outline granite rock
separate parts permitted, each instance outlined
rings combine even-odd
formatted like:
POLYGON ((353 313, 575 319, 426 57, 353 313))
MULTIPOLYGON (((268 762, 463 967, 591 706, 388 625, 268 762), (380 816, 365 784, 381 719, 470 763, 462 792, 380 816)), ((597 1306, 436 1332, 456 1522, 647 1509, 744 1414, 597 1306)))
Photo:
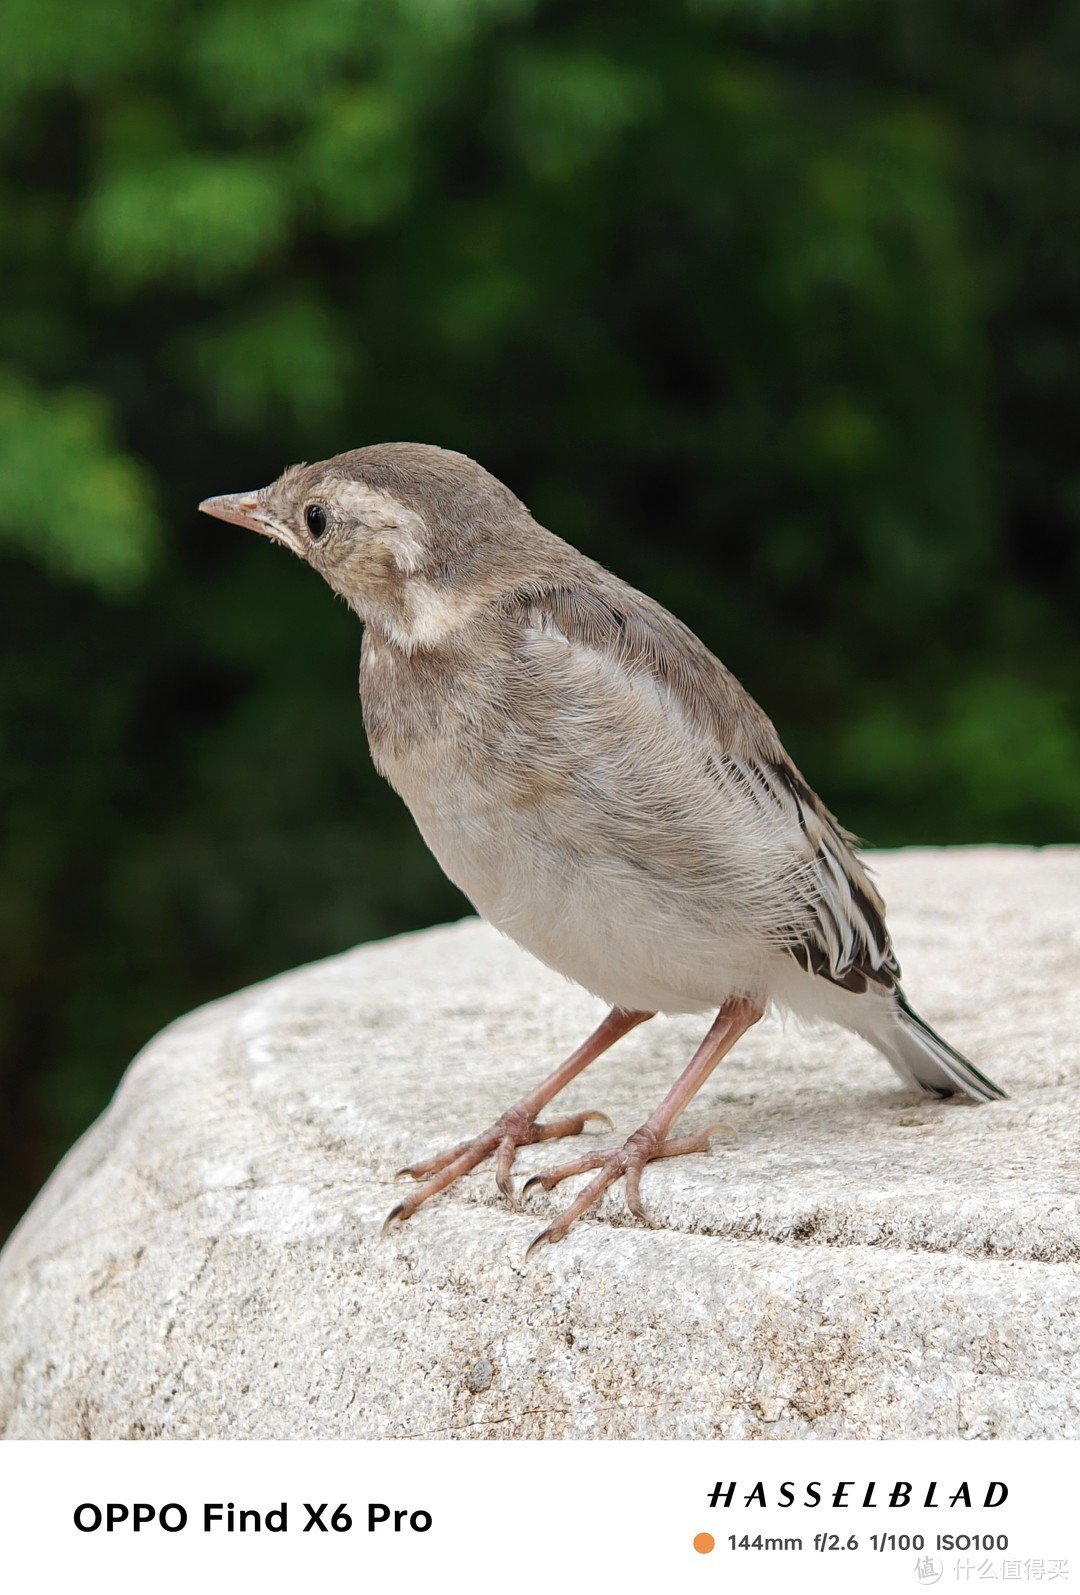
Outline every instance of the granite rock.
MULTIPOLYGON (((737 1134, 705 1155, 651 1165, 641 1187, 654 1227, 632 1221, 618 1188, 560 1244, 524 1260, 525 1247, 555 1210, 557 1194, 532 1193, 515 1212, 482 1169, 381 1240, 397 1166, 480 1130, 582 1038, 603 1010, 476 919, 358 948, 211 1004, 168 1027, 132 1063, 110 1107, 59 1166, 0 1257, 0 1431, 6 1438, 838 1438, 1080 1437, 1080 1159, 1080 848, 910 850, 873 856, 912 1001, 1011 1094, 987 1107, 914 1098, 866 1043, 836 1029, 802 1030, 768 1018, 741 1042, 688 1111, 685 1126, 725 1119, 737 1134)), ((603 1108, 622 1137, 647 1117, 699 1039, 705 1021, 663 1018, 630 1034, 558 1099, 567 1108, 603 1108)), ((520 1153, 522 1176, 569 1155, 557 1142, 520 1153)))

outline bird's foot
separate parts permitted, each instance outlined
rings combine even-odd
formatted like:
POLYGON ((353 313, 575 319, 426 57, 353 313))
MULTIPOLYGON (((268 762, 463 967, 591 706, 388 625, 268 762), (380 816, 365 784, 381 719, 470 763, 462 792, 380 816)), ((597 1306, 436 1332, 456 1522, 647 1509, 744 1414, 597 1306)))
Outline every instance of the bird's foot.
POLYGON ((620 1149, 587 1155, 530 1178, 523 1188, 523 1193, 535 1185, 549 1191, 569 1177, 592 1170, 599 1171, 552 1224, 538 1235, 529 1246, 526 1257, 543 1244, 554 1244, 561 1240, 575 1221, 597 1202, 610 1185, 624 1177, 627 1206, 636 1218, 648 1222, 640 1194, 641 1173, 650 1161, 709 1150, 711 1136, 721 1131, 734 1135, 729 1126, 718 1123, 692 1135, 663 1140, 648 1124, 635 1131, 620 1149))
POLYGON ((590 1122, 597 1121, 609 1130, 614 1127, 606 1115, 595 1110, 566 1116, 544 1123, 538 1122, 527 1108, 518 1105, 505 1113, 485 1132, 447 1151, 398 1171, 398 1178, 408 1177, 424 1183, 388 1214, 383 1226, 383 1234, 396 1222, 404 1222, 432 1197, 450 1186, 494 1152, 496 1156, 495 1171, 497 1188, 516 1206, 510 1173, 519 1146, 580 1134, 590 1122))

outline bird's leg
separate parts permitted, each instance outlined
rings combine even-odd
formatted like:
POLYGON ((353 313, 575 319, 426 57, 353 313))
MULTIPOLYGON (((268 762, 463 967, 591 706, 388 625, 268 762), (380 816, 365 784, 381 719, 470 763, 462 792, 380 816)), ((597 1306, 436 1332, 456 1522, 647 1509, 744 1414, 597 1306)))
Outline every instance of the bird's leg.
POLYGON ((530 1244, 529 1253, 542 1244, 559 1242, 577 1218, 597 1202, 605 1190, 619 1178, 625 1176, 627 1203, 635 1218, 646 1219, 640 1197, 640 1175, 649 1161, 708 1149, 710 1135, 721 1126, 714 1126, 690 1136, 668 1139, 668 1134, 676 1119, 739 1037, 762 1016, 763 1006, 745 998, 733 998, 724 1004, 690 1062, 654 1113, 618 1150, 586 1156, 529 1180, 526 1188, 536 1183, 549 1190, 571 1175, 594 1169, 599 1171, 557 1219, 530 1244))
POLYGON ((579 1134, 589 1120, 602 1119, 611 1127, 605 1115, 593 1111, 574 1114, 542 1124, 536 1122, 536 1115, 573 1079, 631 1029, 654 1016, 646 1011, 623 1011, 615 1007, 588 1038, 554 1072, 506 1112, 485 1132, 441 1154, 403 1169, 399 1174, 427 1182, 392 1210, 384 1224, 384 1232, 394 1221, 404 1221, 429 1199, 455 1182, 491 1153, 496 1152, 496 1180, 501 1193, 513 1200, 510 1171, 518 1147, 549 1139, 579 1134))

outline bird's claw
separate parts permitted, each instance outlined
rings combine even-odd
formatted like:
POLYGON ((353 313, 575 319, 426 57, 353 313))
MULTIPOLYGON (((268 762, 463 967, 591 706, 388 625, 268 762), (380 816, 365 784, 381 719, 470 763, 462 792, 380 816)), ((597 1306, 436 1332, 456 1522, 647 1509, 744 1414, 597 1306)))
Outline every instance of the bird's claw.
POLYGON ((384 1222, 383 1235, 395 1222, 407 1220, 432 1196, 447 1188, 493 1153, 495 1157, 495 1179, 498 1190, 513 1208, 520 1210, 521 1202, 513 1186, 512 1169, 518 1147, 543 1141, 578 1135, 593 1121, 610 1130, 614 1127, 607 1115, 597 1110, 590 1110, 541 1123, 532 1116, 533 1111, 520 1105, 506 1112, 488 1131, 447 1151, 398 1170, 393 1178, 424 1182, 422 1188, 396 1206, 384 1222))
POLYGON ((537 1236, 526 1252, 527 1258, 541 1244, 554 1244, 561 1240, 575 1221, 598 1202, 606 1190, 620 1178, 624 1178, 626 1205, 632 1217, 645 1224, 652 1223, 639 1194, 642 1172, 652 1161, 709 1150, 710 1137, 722 1130, 734 1138, 734 1132, 725 1124, 714 1124, 706 1129, 681 1137, 666 1139, 649 1125, 642 1126, 622 1147, 606 1152, 593 1153, 530 1177, 521 1189, 523 1197, 535 1184, 548 1191, 565 1180, 579 1174, 592 1173, 593 1177, 547 1229, 537 1236))
POLYGON ((527 1248, 525 1254, 526 1261, 531 1257, 534 1252, 544 1245, 550 1243, 551 1237, 551 1230, 550 1227, 537 1234, 527 1248))
POLYGON ((401 1203, 394 1207, 387 1216, 383 1223, 380 1233, 380 1238, 386 1238, 390 1230, 399 1220, 403 1222, 402 1215, 405 1203, 401 1203))
POLYGON ((701 1150, 709 1150, 709 1144, 712 1136, 723 1133, 732 1146, 738 1145, 738 1135, 733 1127, 721 1121, 708 1127, 700 1133, 700 1138, 703 1143, 701 1150))

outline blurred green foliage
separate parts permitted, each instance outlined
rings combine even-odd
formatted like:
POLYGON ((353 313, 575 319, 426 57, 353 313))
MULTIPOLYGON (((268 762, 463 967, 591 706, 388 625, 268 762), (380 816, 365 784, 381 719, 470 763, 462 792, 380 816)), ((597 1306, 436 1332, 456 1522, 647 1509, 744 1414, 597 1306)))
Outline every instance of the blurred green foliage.
POLYGON ((262 484, 287 463, 375 440, 409 437, 466 449, 511 483, 543 521, 670 604, 714 646, 767 706, 804 770, 847 823, 877 842, 1071 839, 1079 833, 1080 339, 1080 11, 1040 0, 659 0, 615 6, 583 0, 4 0, 0 87, 0 572, 0 1066, 5 1214, 14 1217, 60 1150, 100 1107, 133 1047, 180 1010, 279 968, 462 909, 365 756, 355 688, 356 624, 308 572, 264 544, 195 515, 201 496, 262 484))

